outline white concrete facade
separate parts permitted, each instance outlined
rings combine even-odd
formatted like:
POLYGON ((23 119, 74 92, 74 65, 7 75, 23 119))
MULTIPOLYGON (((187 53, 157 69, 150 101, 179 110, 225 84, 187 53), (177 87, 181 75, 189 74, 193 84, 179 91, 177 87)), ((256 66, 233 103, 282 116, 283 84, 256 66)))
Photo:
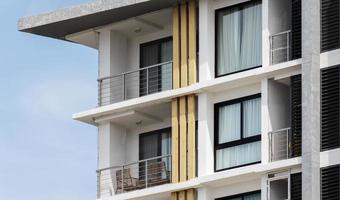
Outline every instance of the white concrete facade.
MULTIPOLYGON (((210 200, 255 191, 261 191, 261 200, 270 200, 268 193, 268 184, 270 177, 279 174, 288 177, 292 174, 302 172, 302 196, 304 200, 315 199, 320 199, 320 177, 319 172, 320 167, 340 164, 340 149, 336 149, 320 152, 320 69, 340 64, 340 49, 326 52, 320 54, 320 45, 311 44, 311 41, 320 41, 319 29, 315 30, 311 36, 309 28, 303 29, 302 40, 302 58, 271 65, 270 44, 270 36, 282 32, 292 30, 291 18, 292 12, 291 1, 273 0, 262 0, 262 67, 215 78, 215 14, 216 10, 246 2, 250 0, 198 0, 199 19, 198 40, 199 44, 198 57, 198 66, 199 82, 187 87, 165 91, 137 98, 101 106, 73 115, 74 119, 98 126, 98 169, 103 169, 115 166, 120 166, 139 161, 139 134, 171 127, 171 108, 169 102, 173 98, 195 93, 197 98, 197 177, 187 182, 167 184, 119 194, 111 194, 100 198, 113 200, 118 199, 170 199, 171 192, 194 188, 197 192, 197 200, 210 200), (217 172, 214 165, 215 155, 214 104, 261 93, 261 161, 255 164, 217 172), (290 76, 302 74, 302 98, 303 102, 302 121, 302 156, 276 161, 270 161, 270 132, 282 129, 289 128, 291 119, 291 87, 290 76)), ((140 44, 172 36, 171 8, 160 10, 152 17, 144 17, 149 20, 160 23, 161 28, 154 24, 143 23, 134 18, 99 27, 93 27, 98 35, 97 47, 99 54, 99 78, 101 78, 139 69, 140 61, 140 44), (140 28, 146 31, 141 33, 134 31, 140 28), (161 13, 162 19, 157 19, 157 13, 161 13)), ((312 19, 319 18, 319 6, 302 0, 303 20, 302 25, 314 27, 312 19)), ((68 39, 87 45, 90 41, 76 39, 84 33, 71 34, 68 39)), ((139 77, 134 80, 139 83, 139 77)))

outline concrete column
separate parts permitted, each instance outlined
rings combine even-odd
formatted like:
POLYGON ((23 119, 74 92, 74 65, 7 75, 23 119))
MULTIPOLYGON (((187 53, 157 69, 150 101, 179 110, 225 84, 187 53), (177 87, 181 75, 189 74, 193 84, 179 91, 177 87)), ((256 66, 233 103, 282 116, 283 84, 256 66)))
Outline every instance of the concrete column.
POLYGON ((98 146, 99 150, 98 157, 98 168, 100 169, 109 167, 114 166, 119 166, 124 164, 125 160, 125 149, 126 133, 126 129, 117 125, 107 122, 98 126, 98 146))
POLYGON ((211 174, 214 172, 214 128, 213 124, 214 116, 214 108, 212 103, 210 94, 205 93, 198 95, 198 150, 198 176, 201 176, 211 174))
MULTIPOLYGON (((126 64, 127 62, 127 39, 125 36, 113 31, 109 30, 102 30, 99 35, 99 78, 107 77, 113 75, 117 75, 122 73, 128 71, 126 64)), ((124 100, 124 82, 121 76, 114 79, 107 79, 102 81, 101 84, 102 89, 100 90, 101 98, 101 105, 106 105, 120 101, 124 100), (111 84, 115 84, 114 86, 111 84)))
POLYGON ((316 200, 320 199, 320 0, 302 0, 302 200, 316 200))
POLYGON ((210 189, 206 187, 202 188, 198 188, 197 191, 197 200, 213 200, 213 198, 211 194, 210 189))
POLYGON ((214 43, 210 41, 214 41, 215 34, 215 30, 214 23, 210 23, 215 21, 214 9, 211 6, 211 1, 204 0, 200 0, 199 3, 199 31, 200 35, 199 40, 199 81, 211 80, 215 78, 215 72, 214 55, 215 50, 214 43), (200 37, 204 35, 206 37, 200 37))
POLYGON ((261 159, 262 163, 268 163, 269 161, 269 145, 268 133, 270 130, 270 121, 268 103, 268 81, 267 79, 263 79, 261 82, 261 114, 262 112, 261 119, 261 133, 262 131, 261 138, 261 150, 262 148, 261 155, 261 159))

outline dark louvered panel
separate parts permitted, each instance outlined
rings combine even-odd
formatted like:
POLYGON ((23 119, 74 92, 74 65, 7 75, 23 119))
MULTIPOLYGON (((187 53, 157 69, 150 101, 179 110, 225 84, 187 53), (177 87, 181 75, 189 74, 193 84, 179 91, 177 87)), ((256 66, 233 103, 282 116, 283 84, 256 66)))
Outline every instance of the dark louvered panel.
POLYGON ((301 75, 291 76, 291 132, 291 141, 292 153, 291 151, 292 157, 302 156, 301 155, 301 143, 302 123, 302 114, 301 93, 301 75))
POLYGON ((301 0, 292 0, 292 59, 296 59, 301 58, 301 39, 302 35, 301 30, 301 0))
POLYGON ((340 198, 340 183, 339 185, 340 179, 340 170, 339 166, 330 166, 332 167, 322 168, 321 171, 321 200, 339 200, 340 198))
POLYGON ((321 149, 322 151, 340 147, 339 126, 339 113, 340 109, 339 102, 340 98, 339 97, 339 88, 340 90, 339 81, 339 77, 340 67, 337 66, 322 70, 321 79, 321 149))
POLYGON ((339 0, 321 0, 321 51, 327 51, 339 48, 340 46, 340 27, 339 0))
POLYGON ((301 200, 302 198, 302 180, 301 173, 297 173, 295 174, 291 174, 291 178, 290 181, 291 181, 290 186, 291 196, 291 200, 301 200))

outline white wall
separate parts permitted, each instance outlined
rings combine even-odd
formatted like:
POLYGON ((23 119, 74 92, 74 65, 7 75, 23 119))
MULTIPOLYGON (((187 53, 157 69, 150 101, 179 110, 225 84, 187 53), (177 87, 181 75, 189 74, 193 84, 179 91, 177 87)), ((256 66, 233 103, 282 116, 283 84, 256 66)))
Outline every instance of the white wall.
POLYGON ((269 3, 269 30, 270 34, 272 34, 279 33, 283 31, 290 30, 291 28, 291 19, 292 21, 291 14, 291 8, 292 4, 291 0, 270 0, 269 3))
POLYGON ((288 128, 290 125, 290 86, 271 79, 270 81, 269 79, 268 90, 268 104, 269 110, 270 120, 269 124, 272 131, 278 130, 284 128, 288 128))
POLYGON ((212 197, 213 199, 217 198, 226 197, 239 194, 250 192, 254 191, 261 190, 261 179, 257 179, 253 180, 249 180, 245 182, 228 185, 222 187, 212 188, 211 191, 212 197))

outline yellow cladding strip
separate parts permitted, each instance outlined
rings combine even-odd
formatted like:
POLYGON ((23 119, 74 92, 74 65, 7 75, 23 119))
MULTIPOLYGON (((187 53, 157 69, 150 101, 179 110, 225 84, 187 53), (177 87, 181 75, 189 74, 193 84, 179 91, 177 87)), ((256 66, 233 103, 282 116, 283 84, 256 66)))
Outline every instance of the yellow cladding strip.
POLYGON ((174 6, 173 11, 173 88, 176 89, 180 87, 180 27, 179 22, 180 18, 179 13, 179 6, 177 5, 178 6, 174 6))
POLYGON ((178 198, 178 193, 177 192, 173 192, 172 194, 171 192, 171 200, 177 200, 178 198))
POLYGON ((180 110, 180 114, 179 116, 180 120, 179 125, 180 123, 180 134, 179 138, 180 148, 180 157, 179 155, 180 161, 180 166, 179 170, 180 182, 183 182, 187 180, 187 100, 185 96, 179 98, 180 103, 179 104, 180 110))
POLYGON ((190 189, 186 191, 186 200, 195 200, 196 196, 195 191, 194 189, 190 189))
POLYGON ((194 0, 190 0, 189 3, 189 85, 193 84, 197 82, 197 54, 196 56, 197 48, 197 43, 196 45, 197 39, 196 30, 196 26, 197 20, 196 22, 197 17, 196 12, 196 1, 194 0))
POLYGON ((175 183, 179 182, 179 133, 178 106, 178 99, 176 98, 172 100, 172 182, 175 183))
POLYGON ((178 193, 178 199, 181 200, 186 200, 185 196, 186 198, 186 191, 181 191, 179 192, 178 193))
POLYGON ((181 87, 184 87, 188 85, 188 64, 187 66, 188 58, 188 46, 187 41, 188 43, 187 37, 188 39, 188 33, 187 29, 188 25, 187 20, 187 4, 181 4, 180 7, 180 23, 181 21, 180 28, 180 43, 181 49, 180 53, 181 61, 180 79, 181 84, 180 82, 181 87))
POLYGON ((188 143, 187 141, 188 149, 188 165, 187 163, 188 171, 188 179, 192 179, 192 178, 196 177, 196 125, 195 121, 196 121, 195 117, 196 103, 196 99, 195 95, 190 95, 186 98, 188 98, 187 102, 188 106, 188 143))

